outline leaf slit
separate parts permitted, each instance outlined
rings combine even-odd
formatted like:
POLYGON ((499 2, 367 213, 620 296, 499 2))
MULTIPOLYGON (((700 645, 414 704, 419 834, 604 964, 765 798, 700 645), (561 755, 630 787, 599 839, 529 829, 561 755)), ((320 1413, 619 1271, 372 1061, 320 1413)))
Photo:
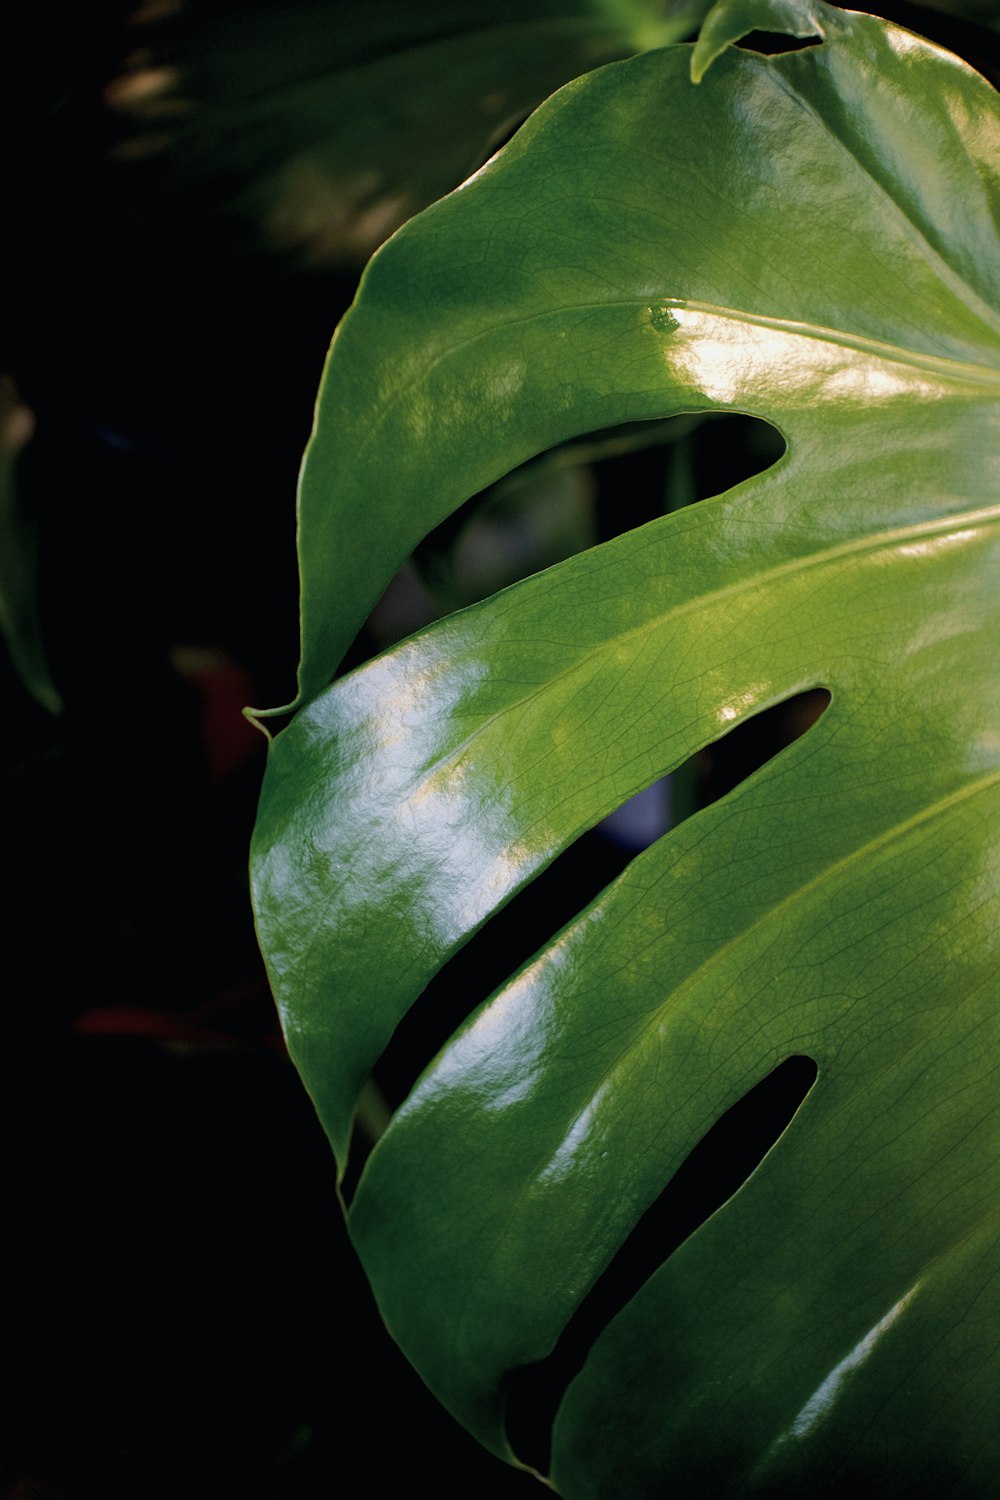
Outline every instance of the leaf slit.
MULTIPOLYGON (((800 692, 748 718, 699 751, 668 777, 659 777, 590 830, 582 834, 498 911, 447 961, 399 1023, 374 1070, 374 1097, 390 1115, 406 1098, 420 1074, 463 1022, 493 993, 603 893, 640 852, 692 814, 723 797, 808 731, 831 701, 828 690, 817 688, 800 692)), ((363 1109, 356 1124, 341 1194, 349 1205, 362 1168, 381 1130, 371 1130, 369 1114, 363 1109)))
POLYGON ((450 611, 474 603, 518 580, 701 499, 719 495, 774 466, 786 453, 785 439, 769 421, 742 413, 700 412, 615 426, 582 434, 523 463, 483 491, 473 495, 437 525, 420 542, 390 582, 342 667, 345 671, 450 611))
POLYGON ((823 45, 824 38, 817 34, 801 37, 763 30, 754 30, 733 44, 737 49, 750 51, 767 56, 780 55, 823 45))
POLYGON ((656 1200, 649 1207, 567 1323, 552 1353, 544 1360, 509 1372, 507 1427, 510 1444, 520 1459, 542 1474, 549 1466, 552 1427, 562 1398, 603 1330, 675 1251, 744 1185, 770 1150, 784 1134, 817 1079, 818 1068, 813 1058, 794 1054, 774 1069, 716 1121, 681 1164, 656 1200))

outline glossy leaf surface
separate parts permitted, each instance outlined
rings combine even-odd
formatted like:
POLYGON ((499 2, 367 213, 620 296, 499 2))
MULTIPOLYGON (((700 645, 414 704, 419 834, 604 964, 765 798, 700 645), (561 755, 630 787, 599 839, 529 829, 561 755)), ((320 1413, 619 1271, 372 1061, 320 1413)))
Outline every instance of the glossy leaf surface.
POLYGON ((789 1055, 813 1057, 820 1073, 795 1119, 746 1185, 672 1255, 598 1340, 556 1419, 552 1478, 567 1496, 844 1493, 874 1475, 886 1495, 993 1495, 1000 1447, 993 1411, 1000 1329, 996 1280, 1000 731, 997 437, 1000 414, 1000 268, 996 223, 1000 116, 989 86, 954 59, 890 25, 816 4, 825 44, 773 59, 726 51, 694 87, 688 48, 672 48, 605 69, 563 89, 474 181, 410 224, 376 258, 331 351, 301 493, 304 707, 273 743, 254 845, 258 925, 291 1049, 342 1161, 358 1092, 398 1021, 446 959, 516 890, 611 809, 744 720, 805 688, 826 687, 833 700, 816 727, 732 793, 664 836, 475 1014, 429 1066, 371 1157, 350 1212, 352 1232, 391 1330, 432 1388, 494 1451, 509 1455, 503 1420, 509 1371, 541 1359, 638 1219, 717 1117, 789 1055), (396 565, 440 518, 519 462, 580 432, 705 409, 746 411, 778 426, 788 453, 766 474, 554 567, 421 633, 331 688, 322 686, 396 565))

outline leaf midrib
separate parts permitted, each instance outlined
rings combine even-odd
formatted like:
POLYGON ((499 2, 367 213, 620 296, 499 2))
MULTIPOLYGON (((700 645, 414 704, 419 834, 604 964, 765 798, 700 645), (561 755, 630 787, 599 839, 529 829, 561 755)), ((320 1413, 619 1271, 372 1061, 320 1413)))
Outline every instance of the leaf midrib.
MULTIPOLYGON (((482 343, 528 325, 582 313, 596 314, 621 309, 670 307, 699 309, 736 321, 772 328, 848 348, 894 363, 937 371, 945 378, 963 384, 981 384, 989 390, 1000 389, 1000 366, 981 365, 945 356, 922 354, 904 346, 818 324, 773 318, 743 309, 651 291, 642 295, 567 303, 537 310, 493 324, 451 344, 432 357, 416 362, 424 385, 440 366, 482 343)), ((409 396, 415 386, 411 373, 403 370, 397 389, 382 404, 380 421, 372 424, 354 450, 354 462, 357 466, 361 456, 379 434, 388 417, 409 396)), ((724 403, 715 403, 722 410, 724 403)))
MULTIPOLYGON (((908 237, 919 244, 921 257, 931 262, 937 276, 969 311, 1000 334, 1000 315, 947 261, 891 193, 876 179, 844 141, 780 71, 777 60, 757 59, 767 77, 808 114, 834 143, 852 167, 891 209, 904 227, 908 237)), ((813 336, 896 362, 953 373, 954 368, 968 368, 988 378, 990 385, 1000 385, 1000 369, 932 355, 922 356, 902 346, 818 325, 771 320, 765 316, 724 307, 723 315, 810 336, 808 329, 818 330, 813 336)), ((428 376, 443 362, 497 333, 549 317, 621 307, 645 306, 658 300, 654 295, 568 304, 540 310, 482 330, 421 364, 421 368, 428 376)), ((402 380, 386 408, 396 407, 412 388, 411 380, 402 380)), ((677 305, 700 306, 707 310, 717 310, 712 303, 697 303, 667 296, 661 300, 677 305)), ((368 437, 354 450, 359 456, 368 437)))
POLYGON ((706 313, 729 320, 830 344, 873 356, 877 359, 935 373, 950 382, 980 386, 993 393, 1000 390, 1000 364, 993 366, 908 349, 904 346, 824 325, 774 317, 703 300, 670 297, 663 299, 661 306, 706 313))

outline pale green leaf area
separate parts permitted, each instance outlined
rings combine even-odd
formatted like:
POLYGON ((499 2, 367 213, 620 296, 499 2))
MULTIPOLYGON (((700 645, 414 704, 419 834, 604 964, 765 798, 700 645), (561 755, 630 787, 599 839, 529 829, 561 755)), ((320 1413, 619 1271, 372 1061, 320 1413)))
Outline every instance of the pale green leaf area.
POLYGON ((350 1212, 351 1231, 390 1329, 431 1388, 482 1441, 504 1457, 507 1373, 542 1358, 636 1222, 714 1120, 786 1057, 813 1057, 819 1076, 793 1121, 746 1184, 660 1267, 596 1342, 556 1417, 551 1480, 568 1497, 883 1494, 981 1498, 1000 1494, 997 1279, 1000 720, 997 645, 1000 616, 1000 260, 997 231, 1000 112, 987 83, 949 55, 886 23, 812 2, 826 41, 773 59, 727 49, 695 87, 689 47, 672 47, 605 68, 562 89, 470 183, 410 223, 375 258, 331 349, 300 493, 304 705, 271 745, 252 862, 257 921, 290 1048, 343 1164, 358 1093, 399 1020, 451 954, 518 889, 614 807, 750 716, 806 688, 826 687, 833 700, 816 726, 725 798, 669 831, 468 1020, 427 1068, 369 1159, 350 1212), (389 577, 434 524, 518 464, 583 432, 705 409, 748 412, 776 425, 788 448, 767 473, 552 567, 421 632, 329 688, 325 684, 389 577))
POLYGON ((403 220, 457 185, 553 90, 582 72, 642 49, 681 39, 697 30, 710 0, 522 0, 497 8, 475 0, 377 0, 262 0, 239 9, 195 1, 171 24, 158 19, 136 28, 139 47, 107 90, 107 101, 126 126, 116 151, 132 169, 169 164, 167 191, 210 192, 241 227, 235 244, 287 253, 315 265, 360 265, 403 220))

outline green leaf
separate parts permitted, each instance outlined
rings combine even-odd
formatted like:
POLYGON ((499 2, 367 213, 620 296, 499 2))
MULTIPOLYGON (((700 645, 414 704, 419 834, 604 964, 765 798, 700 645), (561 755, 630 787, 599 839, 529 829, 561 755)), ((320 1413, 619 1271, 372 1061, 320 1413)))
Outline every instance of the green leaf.
POLYGON ((478 1011, 430 1064, 371 1156, 350 1212, 351 1230, 390 1328, 432 1389, 485 1444, 510 1458, 504 1423, 508 1372, 542 1358, 639 1218, 718 1116, 789 1055, 815 1058, 819 1077, 793 1122, 744 1187, 670 1257, 597 1341, 555 1424, 553 1483, 569 1497, 850 1494, 866 1481, 895 1496, 995 1494, 1000 1438, 993 1413, 1000 1331, 997 1295, 1000 725, 997 434, 1000 417, 999 110, 987 83, 952 57, 883 22, 821 8, 825 44, 770 59, 727 49, 698 88, 689 82, 690 48, 670 48, 601 70, 562 89, 473 181, 414 221, 376 256, 332 347, 301 490, 304 707, 272 744, 252 857, 257 921, 290 1048, 343 1163, 357 1094, 399 1020, 451 954, 517 890, 612 808, 741 722, 805 688, 826 687, 833 701, 815 728, 725 798, 667 833, 478 1011), (779 427, 788 451, 767 473, 562 563, 431 627, 334 685, 322 687, 386 581, 419 538, 466 499, 532 455, 598 427, 711 409, 749 412, 779 427))
POLYGON ((797 38, 825 35, 822 16, 829 9, 819 0, 815 4, 810 0, 718 0, 705 19, 691 58, 691 75, 693 83, 699 83, 714 61, 729 47, 756 29, 797 38))
MULTIPOLYGON (((172 24, 154 15, 130 40, 137 44, 105 94, 122 127, 116 151, 126 169, 148 184, 151 228, 162 222, 164 202, 192 209, 191 236, 203 239, 214 224, 219 246, 245 255, 247 246, 293 254, 313 264, 359 265, 405 219, 455 186, 551 91, 581 72, 644 48, 680 39, 697 30, 711 0, 516 0, 499 10, 478 0, 437 0, 416 6, 406 0, 260 0, 239 9, 197 2, 172 24)), ((138 206, 134 191, 129 200, 133 227, 138 206)))

